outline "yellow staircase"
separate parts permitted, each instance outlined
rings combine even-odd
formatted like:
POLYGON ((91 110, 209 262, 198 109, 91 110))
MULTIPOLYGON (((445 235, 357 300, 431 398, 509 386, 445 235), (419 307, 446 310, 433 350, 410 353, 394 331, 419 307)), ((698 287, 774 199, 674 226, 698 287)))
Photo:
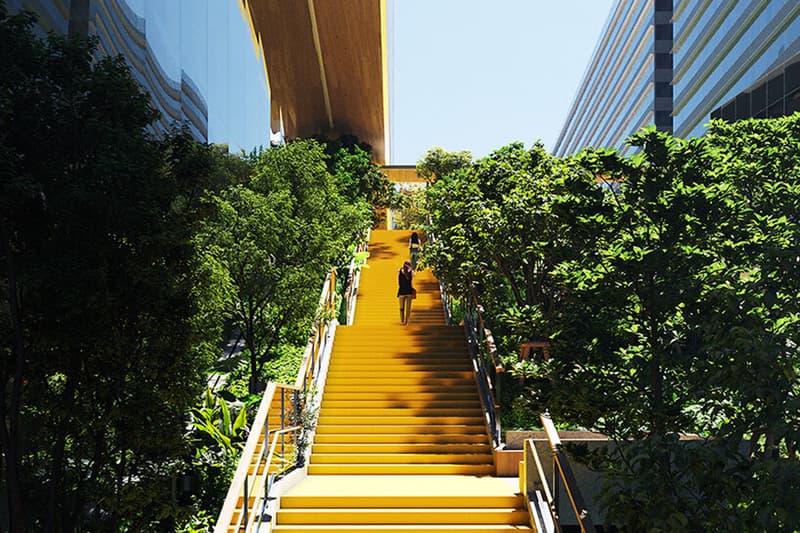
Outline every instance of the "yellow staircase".
POLYGON ((438 284, 429 269, 416 273, 414 284, 418 291, 408 326, 401 325, 397 297, 397 272, 408 255, 409 231, 372 231, 368 267, 362 270, 354 325, 337 327, 307 478, 281 497, 275 531, 289 532, 314 531, 429 531, 444 532, 529 530, 523 498, 507 480, 495 478, 491 445, 462 327, 445 325, 438 284))

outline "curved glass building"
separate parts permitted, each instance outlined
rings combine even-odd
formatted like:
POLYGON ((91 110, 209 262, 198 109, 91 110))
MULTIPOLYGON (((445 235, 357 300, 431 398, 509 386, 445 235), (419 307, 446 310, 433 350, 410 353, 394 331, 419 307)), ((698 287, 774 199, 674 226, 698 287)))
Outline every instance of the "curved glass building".
POLYGON ((5 0, 10 13, 26 9, 39 15, 37 31, 43 36, 49 31, 61 34, 73 33, 96 36, 99 41, 97 57, 121 55, 129 65, 133 76, 150 95, 153 106, 160 111, 161 117, 152 127, 154 133, 164 132, 179 124, 185 125, 196 140, 228 144, 233 151, 248 150, 269 143, 269 101, 263 56, 252 44, 247 19, 237 1, 205 0, 5 0))

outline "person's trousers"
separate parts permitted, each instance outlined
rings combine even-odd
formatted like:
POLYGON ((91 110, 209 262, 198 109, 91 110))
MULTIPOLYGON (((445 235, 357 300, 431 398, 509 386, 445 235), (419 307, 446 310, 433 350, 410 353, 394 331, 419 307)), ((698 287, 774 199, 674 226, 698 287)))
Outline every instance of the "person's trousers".
POLYGON ((402 295, 398 296, 399 303, 400 307, 400 316, 402 324, 407 324, 410 316, 412 299, 412 295, 402 295))

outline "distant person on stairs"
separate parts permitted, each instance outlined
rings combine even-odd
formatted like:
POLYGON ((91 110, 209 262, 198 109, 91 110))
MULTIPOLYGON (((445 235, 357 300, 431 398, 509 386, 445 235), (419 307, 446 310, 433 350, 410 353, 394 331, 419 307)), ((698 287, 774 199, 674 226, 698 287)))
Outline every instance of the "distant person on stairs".
POLYGON ((398 290, 397 294, 400 307, 400 317, 402 325, 406 325, 410 316, 412 300, 415 292, 412 283, 414 272, 410 261, 405 261, 398 273, 398 290))
POLYGON ((411 235, 409 244, 411 263, 412 269, 416 271, 417 263, 421 247, 419 236, 415 231, 411 235))

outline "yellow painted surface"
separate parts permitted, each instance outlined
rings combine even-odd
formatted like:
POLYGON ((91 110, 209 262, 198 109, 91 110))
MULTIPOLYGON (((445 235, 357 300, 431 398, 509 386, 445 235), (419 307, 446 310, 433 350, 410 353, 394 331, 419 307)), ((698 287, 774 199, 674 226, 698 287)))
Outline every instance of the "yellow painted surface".
POLYGON ((409 231, 372 231, 368 267, 362 271, 354 325, 337 327, 307 478, 282 496, 275 531, 380 531, 493 532, 530 529, 522 497, 514 485, 496 477, 491 446, 462 328, 445 324, 437 281, 429 270, 416 273, 414 284, 418 291, 408 326, 401 325, 396 294, 398 269, 408 257, 409 231))
POLYGON ((282 121, 287 138, 307 137, 321 134, 331 137, 350 133, 373 147, 373 159, 381 164, 388 160, 388 74, 386 70, 385 0, 251 0, 243 4, 256 42, 260 45, 265 62, 267 80, 270 92, 272 130, 277 132, 282 121))

